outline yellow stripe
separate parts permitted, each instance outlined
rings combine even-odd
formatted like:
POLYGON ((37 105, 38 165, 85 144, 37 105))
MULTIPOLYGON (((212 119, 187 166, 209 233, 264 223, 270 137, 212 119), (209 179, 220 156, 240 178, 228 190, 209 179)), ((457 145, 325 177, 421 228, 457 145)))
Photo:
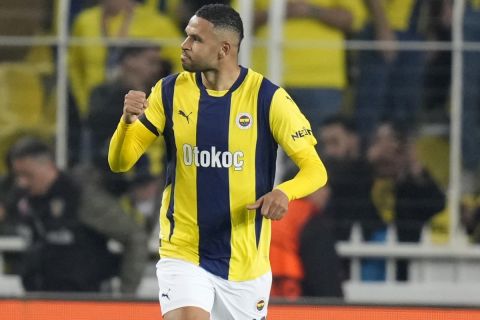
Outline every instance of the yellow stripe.
POLYGON ((403 31, 407 29, 409 25, 411 15, 415 4, 415 0, 390 0, 385 2, 385 6, 387 18, 391 27, 395 30, 399 31, 403 31))
MULTIPOLYGON (((264 274, 269 270, 268 255, 268 244, 260 246, 263 254, 259 254, 256 243, 255 218, 255 210, 247 210, 245 205, 256 202, 255 185, 255 156, 256 144, 251 142, 257 141, 257 94, 241 95, 239 89, 232 94, 229 135, 229 148, 231 152, 240 150, 244 152, 244 165, 242 171, 235 171, 233 167, 229 169, 230 204, 232 228, 231 237, 231 253, 229 279, 235 281, 241 281, 247 279, 252 279, 264 274), (241 129, 239 118, 240 113, 247 113, 251 119, 251 126, 246 129, 241 129)), ((262 78, 249 72, 246 79, 242 85, 242 92, 258 92, 262 78)), ((262 235, 263 240, 268 237, 269 224, 264 221, 262 235)), ((248 122, 244 119, 243 123, 248 122)))
POLYGON ((171 190, 171 185, 169 185, 164 189, 161 204, 160 215, 159 219, 160 227, 160 232, 159 237, 161 241, 161 245, 159 249, 159 254, 161 258, 168 254, 169 249, 171 249, 168 241, 170 226, 170 224, 166 216, 166 214, 170 200, 171 190))
MULTIPOLYGON (((196 186, 197 172, 195 165, 186 166, 183 161, 183 144, 189 144, 192 146, 196 146, 196 127, 198 115, 198 105, 200 96, 193 80, 184 77, 177 80, 174 96, 173 111, 173 123, 175 130, 175 142, 177 149, 177 158, 175 182, 174 203, 174 215, 175 227, 173 235, 171 239, 171 243, 165 244, 165 256, 178 258, 199 264, 199 252, 198 248, 199 238, 199 233, 197 219, 197 190, 196 186), (184 114, 189 115, 188 120, 183 116, 179 114, 180 109, 184 114)), ((161 231, 168 235, 169 229, 161 231)))
POLYGON ((262 226, 261 237, 259 243, 257 262, 255 268, 260 271, 258 275, 263 274, 270 270, 269 254, 270 250, 271 236, 271 220, 264 218, 262 226))
MULTIPOLYGON (((232 96, 230 115, 229 142, 229 147, 230 151, 242 150, 244 153, 244 163, 243 170, 239 171, 235 171, 233 167, 229 169, 229 177, 231 220, 232 225, 231 238, 231 253, 229 276, 229 280, 237 280, 241 278, 246 277, 249 272, 248 266, 252 265, 252 260, 257 256, 251 253, 256 252, 255 227, 255 210, 246 210, 246 205, 255 202, 255 145, 250 142, 256 141, 257 135, 256 110, 251 107, 257 105, 257 95, 239 96, 235 91, 232 96), (251 117, 252 123, 249 129, 240 129, 237 119, 240 113, 248 113, 251 117), (251 99, 249 102, 245 98, 251 99), (245 190, 250 190, 246 194, 245 190)), ((250 88, 250 90, 258 90, 258 88, 250 88)))

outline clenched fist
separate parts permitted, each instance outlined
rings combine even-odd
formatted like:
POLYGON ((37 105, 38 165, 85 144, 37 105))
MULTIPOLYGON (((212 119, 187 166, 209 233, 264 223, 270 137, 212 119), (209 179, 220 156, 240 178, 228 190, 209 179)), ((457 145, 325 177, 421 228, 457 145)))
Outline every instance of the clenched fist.
POLYGON ((124 103, 123 114, 124 121, 128 124, 130 124, 137 120, 139 116, 143 114, 145 110, 148 106, 148 102, 146 98, 146 94, 144 92, 131 90, 125 95, 124 103))

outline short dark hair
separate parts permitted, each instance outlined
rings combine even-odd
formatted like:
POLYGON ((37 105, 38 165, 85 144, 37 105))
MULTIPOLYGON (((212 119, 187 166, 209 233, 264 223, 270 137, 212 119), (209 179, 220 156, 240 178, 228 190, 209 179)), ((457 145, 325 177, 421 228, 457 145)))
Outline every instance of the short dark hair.
POLYGON ((341 115, 332 115, 324 120, 321 127, 324 127, 332 125, 338 125, 344 128, 347 132, 355 134, 357 133, 357 128, 354 122, 351 118, 341 115))
POLYGON ((414 131, 405 121, 383 118, 379 123, 376 128, 377 131, 379 127, 384 125, 389 126, 392 130, 395 137, 398 141, 399 143, 403 144, 407 143, 409 139, 413 136, 414 136, 414 131))
POLYGON ((229 29, 235 32, 239 35, 240 43, 244 36, 243 23, 240 16, 238 12, 234 10, 231 6, 223 4, 216 3, 214 4, 208 4, 203 6, 196 11, 195 15, 206 20, 210 22, 217 28, 224 28, 229 29))
POLYGON ((24 137, 16 141, 9 150, 7 155, 8 161, 12 162, 12 161, 29 157, 34 157, 43 156, 48 158, 53 161, 53 153, 49 146, 38 138, 28 137, 24 137))

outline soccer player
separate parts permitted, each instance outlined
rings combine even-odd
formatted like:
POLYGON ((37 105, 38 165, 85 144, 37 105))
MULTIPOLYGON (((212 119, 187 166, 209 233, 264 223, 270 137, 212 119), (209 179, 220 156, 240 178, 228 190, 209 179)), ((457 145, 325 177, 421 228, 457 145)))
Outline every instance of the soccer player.
POLYGON ((275 85, 256 72, 238 65, 238 54, 243 34, 243 26, 239 14, 228 5, 205 5, 197 11, 185 29, 186 38, 182 44, 181 62, 185 71, 158 81, 147 100, 144 92, 130 91, 125 97, 123 115, 112 138, 109 151, 109 163, 113 171, 128 171, 149 145, 161 134, 165 140, 167 152, 167 179, 160 214, 160 260, 157 265, 160 303, 164 319, 265 319, 272 279, 269 262, 269 249, 271 220, 281 220, 287 209, 289 201, 311 193, 324 185, 327 179, 326 171, 314 148, 316 142, 308 122, 285 90, 275 85), (299 167, 299 173, 292 179, 273 188, 278 143, 299 167))

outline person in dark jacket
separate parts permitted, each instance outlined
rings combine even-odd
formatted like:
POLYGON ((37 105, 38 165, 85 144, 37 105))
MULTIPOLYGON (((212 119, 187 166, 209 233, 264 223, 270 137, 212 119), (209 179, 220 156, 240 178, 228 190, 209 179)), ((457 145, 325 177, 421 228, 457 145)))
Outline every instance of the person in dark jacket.
MULTIPOLYGON (((308 255, 308 259, 313 261, 323 259, 323 255, 328 252, 328 234, 332 236, 335 241, 349 241, 354 224, 360 226, 363 241, 372 241, 379 230, 384 230, 385 224, 378 213, 371 196, 374 180, 373 171, 363 152, 361 139, 353 120, 341 115, 335 115, 325 120, 319 131, 319 147, 325 158, 325 162, 329 172, 329 184, 331 191, 330 199, 325 211, 325 215, 312 220, 305 232, 306 242, 305 251, 308 251, 308 243, 315 239, 315 235, 322 234, 321 243, 316 245, 323 250, 314 252, 308 255)), ((332 282, 337 278, 344 280, 349 278, 350 259, 341 259, 341 263, 335 262, 341 266, 337 272, 324 280, 332 282)), ((364 259, 361 265, 368 265, 371 259, 364 259)), ((329 261, 335 261, 331 257, 329 261)), ((317 273, 311 273, 314 277, 317 273)))
POLYGON ((319 146, 329 172, 329 184, 331 191, 331 195, 327 211, 333 222, 335 241, 348 241, 353 224, 358 223, 362 229, 363 239, 369 241, 373 233, 384 225, 371 199, 371 192, 373 185, 373 169, 364 156, 361 149, 362 143, 352 120, 343 116, 335 115, 324 121, 319 132, 319 146))
MULTIPOLYGON (((14 144, 9 154, 13 173, 17 187, 24 192, 17 204, 17 212, 31 232, 32 240, 31 245, 25 253, 22 278, 26 291, 98 291, 102 282, 116 274, 115 269, 119 269, 122 293, 133 294, 138 286, 142 276, 147 254, 146 235, 142 228, 135 223, 108 194, 94 185, 80 185, 75 178, 59 169, 54 162, 52 154, 46 144, 33 138, 23 138, 14 144), (107 248, 108 239, 118 240, 124 247, 119 267, 107 248)), ((83 172, 82 176, 88 176, 89 172, 83 172)))
MULTIPOLYGON (((374 184, 372 190, 372 199, 384 223, 394 225, 397 231, 398 242, 419 242, 423 227, 433 216, 444 209, 446 200, 444 192, 424 167, 417 156, 414 137, 407 127, 402 123, 389 121, 384 121, 376 128, 372 143, 369 147, 367 157, 374 170, 374 184)), ((398 260, 397 267, 397 280, 408 280, 408 262, 404 260, 398 260)), ((385 234, 377 233, 376 237, 379 242, 385 240, 385 234)))
POLYGON ((369 147, 367 157, 373 168, 375 181, 372 191, 372 198, 383 220, 387 223, 394 223, 397 229, 399 242, 418 242, 424 224, 434 215, 445 208, 445 195, 443 191, 430 174, 424 167, 417 156, 414 138, 406 126, 401 123, 389 121, 383 121, 376 129, 373 141, 369 147))

